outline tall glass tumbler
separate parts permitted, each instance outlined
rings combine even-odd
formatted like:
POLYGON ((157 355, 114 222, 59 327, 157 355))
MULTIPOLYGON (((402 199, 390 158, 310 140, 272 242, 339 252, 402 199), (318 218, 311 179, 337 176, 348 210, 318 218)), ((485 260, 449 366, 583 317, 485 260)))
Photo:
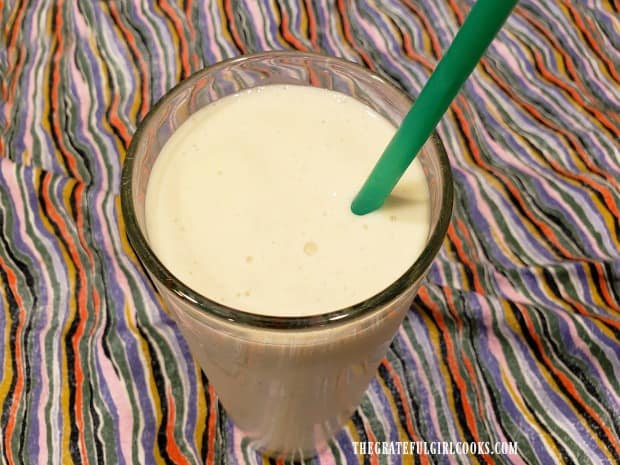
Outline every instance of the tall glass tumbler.
POLYGON ((122 175, 122 212, 130 243, 162 296, 167 307, 232 420, 250 439, 256 448, 270 455, 299 458, 313 455, 346 423, 358 405, 442 243, 451 217, 453 189, 450 167, 444 148, 436 137, 431 138, 418 156, 426 176, 430 194, 430 231, 423 252, 402 276, 379 294, 353 306, 309 317, 280 317, 257 315, 219 304, 181 282, 160 261, 151 248, 145 226, 145 196, 152 168, 162 148, 173 132, 194 112, 224 97, 253 87, 280 84, 321 87, 349 95, 370 107, 397 126, 411 106, 409 98, 392 85, 358 65, 336 58, 307 53, 284 51, 245 56, 225 61, 202 70, 179 84, 158 102, 137 129, 129 149, 122 175))

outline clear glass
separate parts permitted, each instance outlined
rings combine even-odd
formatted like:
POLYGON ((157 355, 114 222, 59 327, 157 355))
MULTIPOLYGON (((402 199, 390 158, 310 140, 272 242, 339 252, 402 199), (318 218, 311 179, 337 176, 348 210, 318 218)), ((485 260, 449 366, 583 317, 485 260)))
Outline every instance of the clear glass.
POLYGON ((254 447, 270 455, 289 458, 301 458, 313 455, 342 427, 359 404, 363 395, 443 241, 451 216, 453 197, 453 186, 448 159, 439 139, 433 136, 418 155, 429 185, 431 208, 430 231, 424 251, 405 273, 385 290, 362 303, 320 315, 305 317, 278 317, 257 315, 221 305, 189 288, 164 267, 149 246, 145 226, 145 195, 152 167, 168 138, 192 113, 221 98, 252 87, 280 84, 322 87, 352 96, 398 125, 412 104, 408 97, 392 85, 358 65, 336 58, 300 52, 287 51, 263 53, 227 60, 196 73, 168 93, 149 113, 138 129, 129 148, 122 175, 122 211, 130 243, 161 294, 166 305, 233 422, 248 435, 254 447))

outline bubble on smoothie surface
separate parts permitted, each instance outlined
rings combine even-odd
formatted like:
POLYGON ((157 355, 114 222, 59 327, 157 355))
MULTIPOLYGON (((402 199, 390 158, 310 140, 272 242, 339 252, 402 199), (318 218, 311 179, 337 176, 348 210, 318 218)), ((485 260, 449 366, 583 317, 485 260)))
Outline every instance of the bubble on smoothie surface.
POLYGON ((312 241, 309 241, 305 243, 304 248, 304 253, 309 256, 313 255, 318 251, 318 247, 316 243, 312 241))
POLYGON ((248 263, 248 264, 253 262, 254 258, 253 256, 246 256, 245 258, 245 262, 248 263))

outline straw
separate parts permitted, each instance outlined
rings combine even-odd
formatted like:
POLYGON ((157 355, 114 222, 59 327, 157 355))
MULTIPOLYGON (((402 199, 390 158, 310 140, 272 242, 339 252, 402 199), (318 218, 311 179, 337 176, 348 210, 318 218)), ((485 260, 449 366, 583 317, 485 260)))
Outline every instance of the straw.
POLYGON ((497 34, 518 0, 478 0, 472 8, 461 28, 424 87, 363 186, 353 201, 351 207, 353 213, 359 215, 367 214, 381 207, 403 174, 431 134, 457 94, 462 85, 478 63, 486 49, 497 34))

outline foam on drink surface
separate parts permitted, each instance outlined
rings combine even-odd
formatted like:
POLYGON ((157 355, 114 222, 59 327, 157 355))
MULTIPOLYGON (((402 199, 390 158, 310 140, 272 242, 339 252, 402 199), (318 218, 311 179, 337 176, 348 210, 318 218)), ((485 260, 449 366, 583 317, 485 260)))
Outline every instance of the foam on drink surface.
POLYGON ((252 89, 224 98, 192 115, 169 139, 153 169, 146 197, 146 222, 149 242, 164 265, 177 277, 199 293, 222 304, 249 312, 267 315, 296 316, 326 313, 358 303, 380 292, 400 277, 414 262, 425 245, 429 228, 428 188, 422 170, 417 161, 408 169, 384 207, 368 215, 358 216, 351 213, 349 205, 396 129, 388 121, 355 99, 336 92, 310 87, 276 85, 252 89))

